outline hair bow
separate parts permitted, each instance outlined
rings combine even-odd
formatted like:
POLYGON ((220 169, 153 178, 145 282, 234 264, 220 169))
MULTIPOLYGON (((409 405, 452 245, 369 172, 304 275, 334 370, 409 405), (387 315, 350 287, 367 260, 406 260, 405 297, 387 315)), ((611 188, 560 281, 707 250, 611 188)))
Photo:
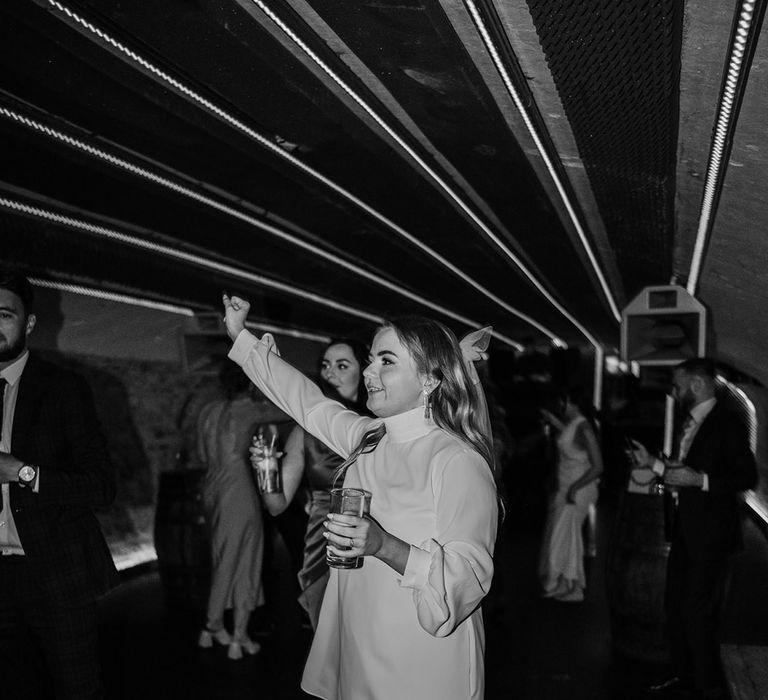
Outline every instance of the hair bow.
POLYGON ((482 328, 468 333, 462 337, 459 343, 467 371, 473 384, 478 384, 480 379, 473 363, 479 360, 484 360, 488 358, 487 350, 489 345, 492 334, 492 326, 487 326, 482 328))
MULTIPOLYGON (((492 331, 492 326, 485 327, 468 333, 459 342, 465 364, 469 377, 476 389, 477 404, 475 406, 475 414, 480 428, 488 440, 489 448, 493 446, 493 438, 490 417, 486 397, 479 376, 473 363, 478 360, 484 360, 488 358, 487 350, 490 342, 492 331)), ((491 468, 495 471, 495 455, 491 453, 491 468)))

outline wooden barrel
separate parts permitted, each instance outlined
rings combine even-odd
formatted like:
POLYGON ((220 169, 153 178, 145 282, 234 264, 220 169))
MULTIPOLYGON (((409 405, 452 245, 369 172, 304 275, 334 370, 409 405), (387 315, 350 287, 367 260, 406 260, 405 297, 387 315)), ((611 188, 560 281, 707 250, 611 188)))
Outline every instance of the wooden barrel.
POLYGON ((607 561, 607 584, 613 648, 615 653, 626 658, 657 663, 667 662, 669 656, 665 627, 664 592, 669 545, 666 541, 664 530, 664 509, 663 496, 626 492, 619 507, 607 561))
POLYGON ((205 516, 202 491, 205 469, 179 469, 160 474, 154 532, 155 548, 157 553, 159 573, 165 593, 167 605, 173 609, 202 610, 206 608, 211 571, 210 536, 205 516))

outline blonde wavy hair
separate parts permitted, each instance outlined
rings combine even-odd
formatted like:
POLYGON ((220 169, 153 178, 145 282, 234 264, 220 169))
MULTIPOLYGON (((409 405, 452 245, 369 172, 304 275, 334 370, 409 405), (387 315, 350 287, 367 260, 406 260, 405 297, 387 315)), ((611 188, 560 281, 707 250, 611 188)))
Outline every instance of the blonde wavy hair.
MULTIPOLYGON (((468 445, 482 456, 491 470, 494 463, 491 437, 486 435, 477 417, 480 404, 476 388, 469 376, 458 340, 454 333, 441 323, 422 316, 404 316, 384 322, 377 330, 392 329, 413 358, 418 372, 438 380, 439 384, 428 396, 432 417, 436 424, 468 445)), ((361 455, 373 451, 387 431, 383 423, 364 434, 359 444, 337 470, 334 483, 345 474, 347 469, 361 455)))

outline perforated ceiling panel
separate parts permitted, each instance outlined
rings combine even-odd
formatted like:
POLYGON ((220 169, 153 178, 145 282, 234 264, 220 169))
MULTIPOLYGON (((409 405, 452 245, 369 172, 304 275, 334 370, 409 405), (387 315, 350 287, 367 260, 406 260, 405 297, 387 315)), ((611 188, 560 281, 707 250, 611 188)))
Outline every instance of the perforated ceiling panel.
POLYGON ((569 0, 527 0, 540 40, 586 168, 624 279, 629 298, 650 282, 667 283, 672 270, 674 191, 680 49, 683 4, 674 0, 647 0, 643 2, 608 0, 576 2, 569 0))

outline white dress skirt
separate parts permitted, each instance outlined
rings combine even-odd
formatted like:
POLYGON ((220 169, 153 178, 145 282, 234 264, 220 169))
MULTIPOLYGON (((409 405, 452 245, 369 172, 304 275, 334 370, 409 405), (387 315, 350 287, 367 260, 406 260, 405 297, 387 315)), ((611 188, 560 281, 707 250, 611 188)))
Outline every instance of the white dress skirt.
POLYGON ((584 552, 582 528, 591 504, 596 503, 598 495, 597 480, 593 481, 577 491, 572 505, 566 502, 568 488, 590 468, 588 453, 576 443, 575 436, 579 426, 587 419, 580 415, 565 426, 557 440, 558 454, 558 489, 550 499, 539 564, 539 577, 544 595, 565 601, 583 601, 586 582, 583 562, 584 552))

